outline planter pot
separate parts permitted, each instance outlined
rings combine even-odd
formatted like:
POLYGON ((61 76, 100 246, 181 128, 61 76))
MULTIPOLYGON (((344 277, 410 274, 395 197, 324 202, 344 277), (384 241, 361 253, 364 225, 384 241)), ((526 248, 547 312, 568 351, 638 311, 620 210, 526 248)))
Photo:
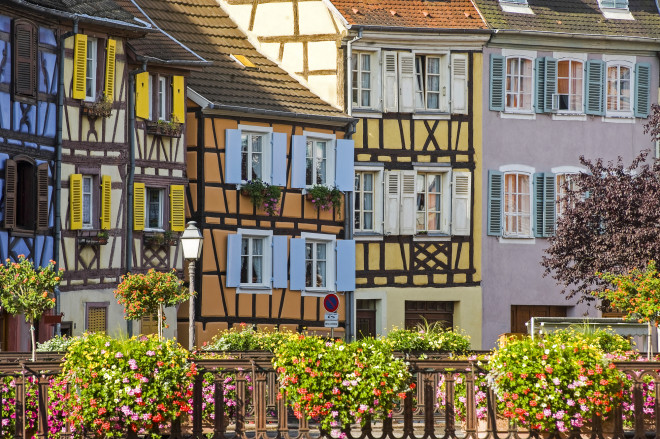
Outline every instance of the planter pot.
POLYGON ((161 123, 150 121, 146 121, 145 124, 147 134, 165 136, 165 137, 180 138, 182 133, 182 129, 183 125, 176 123, 161 123))
POLYGON ((91 119, 102 118, 109 117, 112 113, 112 107, 103 106, 98 103, 92 103, 82 102, 81 105, 81 114, 91 119))

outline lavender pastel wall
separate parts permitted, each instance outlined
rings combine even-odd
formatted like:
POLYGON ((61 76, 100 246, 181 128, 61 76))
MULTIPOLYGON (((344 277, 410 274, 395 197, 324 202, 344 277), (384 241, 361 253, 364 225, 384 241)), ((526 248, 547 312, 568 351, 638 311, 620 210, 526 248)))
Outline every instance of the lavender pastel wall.
MULTIPOLYGON (((501 118, 500 113, 488 110, 489 80, 484 80, 483 153, 483 188, 484 199, 482 264, 483 274, 482 286, 483 296, 483 349, 489 349, 494 346, 499 335, 511 331, 511 305, 549 305, 568 306, 568 316, 599 315, 593 306, 578 305, 576 300, 567 301, 553 279, 549 277, 543 278, 543 268, 540 264, 543 249, 547 247, 547 239, 537 238, 531 244, 511 239, 501 242, 499 237, 487 236, 487 208, 488 170, 497 170, 501 165, 518 164, 534 167, 536 172, 550 172, 552 168, 562 166, 579 166, 579 156, 614 160, 620 155, 626 164, 643 149, 654 149, 654 144, 642 130, 646 121, 638 118, 632 123, 605 122, 601 116, 586 116, 586 121, 570 120, 554 120, 549 114, 537 114, 535 120, 501 118)), ((658 77, 658 60, 654 57, 637 56, 636 62, 647 62, 652 65, 651 102, 657 103, 658 77)), ((485 48, 484 53, 484 78, 489 78, 490 55, 503 53, 500 48, 485 48)), ((552 52, 538 51, 536 57, 553 56, 552 52)), ((602 54, 593 53, 588 57, 601 59, 602 54)))

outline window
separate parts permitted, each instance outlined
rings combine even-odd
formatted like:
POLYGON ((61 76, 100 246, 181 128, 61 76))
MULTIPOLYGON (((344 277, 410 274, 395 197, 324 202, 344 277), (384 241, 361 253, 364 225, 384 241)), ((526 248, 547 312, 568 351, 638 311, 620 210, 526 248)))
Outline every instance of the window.
POLYGON ((515 111, 528 112, 532 110, 532 60, 520 57, 510 57, 506 59, 506 109, 509 111, 515 111))
POLYGON ((416 177, 416 233, 433 232, 442 232, 447 233, 448 219, 446 215, 447 208, 445 205, 446 189, 443 181, 447 179, 447 174, 434 174, 418 173, 416 177))
POLYGON ((328 141, 326 140, 313 139, 307 138, 306 159, 306 186, 312 186, 318 184, 325 185, 328 181, 327 169, 328 167, 328 141))
POLYGON ((93 176, 82 176, 82 220, 83 228, 93 228, 93 217, 92 213, 93 209, 93 176))
MULTIPOLYGON (((161 231, 167 228, 174 232, 182 232, 185 228, 185 189, 184 185, 170 185, 168 194, 166 188, 146 187, 145 182, 135 182, 133 188, 133 208, 134 212, 133 217, 133 227, 135 231, 152 230, 161 231), (166 200, 166 195, 170 195, 169 196, 169 223, 166 222, 168 215, 166 200)), ((110 185, 109 178, 106 184, 110 185)))
POLYGON ((36 26, 27 20, 17 19, 14 22, 13 34, 14 60, 14 93, 26 97, 36 97, 37 89, 37 75, 38 31, 36 26))
POLYGON ((263 180, 264 148, 264 134, 245 133, 241 133, 241 179, 245 181, 252 180, 263 180))
MULTIPOLYGON (((438 56, 423 56, 419 55, 415 57, 415 109, 441 110, 441 58, 438 56)), ((446 87, 443 85, 443 95, 446 95, 446 87)))
POLYGON ((606 101, 606 108, 608 113, 631 113, 631 68, 628 66, 617 64, 607 66, 606 101))
POLYGON ((109 304, 108 302, 88 302, 85 304, 86 312, 85 331, 90 332, 105 333, 107 329, 108 310, 109 304))
POLYGON ((317 184, 321 184, 330 187, 335 187, 343 192, 349 192, 354 190, 355 179, 354 170, 354 144, 352 140, 342 139, 336 139, 335 135, 308 131, 304 131, 302 135, 292 135, 291 174, 291 187, 305 189, 317 184))
POLYGON ((147 205, 145 211, 145 223, 147 229, 163 229, 163 203, 164 189, 156 188, 146 188, 146 197, 147 205))
POLYGON ((73 230, 99 228, 108 231, 111 227, 111 177, 106 175, 100 176, 100 192, 99 189, 99 176, 93 173, 99 169, 88 168, 80 170, 86 174, 71 174, 69 177, 69 193, 70 203, 69 207, 70 215, 70 229, 73 230))
POLYGON ((560 111, 579 113, 583 113, 583 79, 584 63, 580 61, 570 60, 560 60, 557 64, 557 93, 556 98, 557 102, 552 107, 560 111))
POLYGON ((5 212, 4 219, 5 227, 10 229, 35 230, 43 231, 49 228, 49 169, 47 163, 36 165, 32 159, 24 156, 18 156, 13 159, 6 159, 5 164, 5 183, 4 187, 5 205, 5 212))
POLYGON ((329 242, 306 240, 305 245, 305 288, 311 290, 316 289, 327 290, 328 286, 328 272, 327 268, 329 256, 328 253, 329 242))
POLYGON ((97 49, 97 38, 87 38, 86 62, 85 91, 85 101, 96 101, 97 77, 97 58, 98 54, 97 49))
POLYGON ((576 174, 564 173, 560 174, 556 174, 556 181, 555 185, 556 195, 556 214, 557 218, 563 214, 567 206, 567 201, 562 199, 566 196, 567 188, 572 191, 578 189, 575 180, 571 177, 576 174))
POLYGON ((629 6, 628 4, 628 0, 599 0, 600 8, 624 9, 627 10, 629 6))
POLYGON ((264 260, 265 258, 265 251, 267 247, 267 238, 258 236, 243 235, 241 242, 241 263, 240 282, 241 286, 266 286, 265 280, 270 278, 270 273, 265 272, 267 265, 264 260))
POLYGON ((367 108, 372 107, 373 92, 372 69, 372 53, 354 52, 352 59, 352 82, 353 86, 352 93, 353 93, 352 102, 355 107, 362 107, 367 108))
POLYGON ((238 229, 237 233, 228 235, 227 242, 227 263, 226 286, 237 288, 237 293, 270 293, 273 288, 284 288, 288 287, 287 264, 288 260, 287 247, 287 236, 273 236, 273 232, 269 230, 245 229, 238 229))
POLYGON ((227 129, 225 141, 225 182, 239 185, 251 180, 259 179, 266 183, 278 186, 287 186, 287 153, 288 141, 286 133, 273 132, 272 128, 246 125, 239 125, 238 129, 227 129))
POLYGON ((375 217, 374 213, 375 207, 375 188, 376 172, 356 172, 355 177, 355 230, 368 231, 374 231, 375 227, 375 217))
POLYGON ((532 237, 531 218, 531 180, 529 174, 519 173, 505 173, 504 178, 504 236, 513 237, 532 237))
POLYGON ((169 96, 169 90, 168 83, 166 78, 162 76, 158 76, 158 83, 156 99, 156 107, 158 111, 157 120, 169 121, 170 115, 168 110, 169 96))

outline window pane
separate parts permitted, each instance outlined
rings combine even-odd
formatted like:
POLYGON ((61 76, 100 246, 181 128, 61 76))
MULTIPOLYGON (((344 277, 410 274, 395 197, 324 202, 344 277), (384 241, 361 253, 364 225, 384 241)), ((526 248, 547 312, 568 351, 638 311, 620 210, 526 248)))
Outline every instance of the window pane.
POLYGON ((367 173, 363 175, 364 181, 364 190, 367 191, 373 191, 373 174, 367 173))
POLYGON ((360 57, 362 65, 361 66, 363 71, 369 71, 371 70, 370 65, 371 55, 367 54, 361 54, 361 57, 360 57))
POLYGON ((428 68, 427 70, 429 74, 439 74, 440 70, 439 64, 439 58, 432 57, 428 57, 430 58, 427 58, 428 68))
POLYGON ((364 223, 363 227, 365 230, 369 230, 373 229, 373 214, 370 212, 365 212, 364 215, 364 223))
POLYGON ((326 262, 324 261, 319 261, 317 264, 316 283, 315 287, 322 287, 322 288, 326 287, 326 262))
POLYGON ((151 189, 147 188, 147 201, 148 205, 147 214, 147 228, 161 228, 161 189, 151 189))
POLYGON ((363 197, 364 202, 364 206, 363 207, 365 211, 369 211, 373 210, 373 194, 369 193, 365 193, 363 197))
POLYGON ((306 149, 306 185, 314 185, 313 176, 313 170, 314 172, 313 165, 314 160, 313 153, 313 141, 309 140, 308 139, 306 149))
POLYGON ((249 142, 248 135, 242 135, 241 138, 241 179, 246 181, 250 179, 248 174, 249 152, 249 142))
POLYGON ((244 237, 241 241, 241 264, 240 283, 249 283, 249 268, 250 270, 249 263, 249 239, 244 237))
MULTIPOLYGON (((256 255, 252 257, 252 283, 259 284, 263 283, 263 277, 262 279, 263 273, 262 267, 263 261, 263 256, 256 256, 256 255)), ((255 240, 255 242, 262 240, 255 240)))
POLYGON ((326 157, 326 142, 316 142, 316 158, 316 184, 326 184, 326 166, 327 162, 326 157))

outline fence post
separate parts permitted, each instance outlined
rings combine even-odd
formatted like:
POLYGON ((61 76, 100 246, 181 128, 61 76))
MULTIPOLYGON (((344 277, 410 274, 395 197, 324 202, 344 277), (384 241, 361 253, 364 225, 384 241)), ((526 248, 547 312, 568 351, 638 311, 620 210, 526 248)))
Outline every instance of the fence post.
POLYGON ((475 379, 473 365, 470 365, 469 370, 466 371, 466 412, 466 437, 476 437, 477 427, 477 421, 475 401, 475 379))
POLYGON ((245 373, 241 368, 236 375, 236 429, 235 427, 236 437, 243 439, 245 438, 245 421, 247 401, 246 394, 246 382, 245 373))
POLYGON ((48 377, 44 375, 40 375, 38 379, 38 390, 39 394, 38 403, 38 413, 39 425, 37 437, 48 438, 48 397, 49 381, 48 377))
POLYGON ((214 410, 214 439, 218 439, 224 436, 226 427, 225 420, 224 382, 224 375, 216 373, 214 376, 214 399, 215 403, 214 410))
POLYGON ((446 436, 453 437, 455 436, 455 409, 454 405, 455 391, 455 385, 453 372, 443 372, 445 376, 445 426, 446 436))
POLYGON ((255 421, 256 439, 267 439, 266 418, 266 373, 262 371, 257 372, 253 364, 253 381, 254 385, 253 398, 255 421))
POLYGON ((24 411, 25 405, 25 369, 21 363, 21 377, 16 379, 16 390, 15 413, 15 438, 25 438, 26 434, 24 422, 25 415, 24 411))
POLYGON ((434 413, 435 409, 434 399, 435 381, 433 377, 434 374, 428 373, 419 374, 422 382, 422 383, 424 399, 424 427, 425 437, 433 437, 434 433, 434 413))
POLYGON ((192 437, 196 439, 202 439, 202 420, 203 388, 203 380, 205 369, 200 369, 195 377, 193 387, 193 400, 192 433, 192 437))

